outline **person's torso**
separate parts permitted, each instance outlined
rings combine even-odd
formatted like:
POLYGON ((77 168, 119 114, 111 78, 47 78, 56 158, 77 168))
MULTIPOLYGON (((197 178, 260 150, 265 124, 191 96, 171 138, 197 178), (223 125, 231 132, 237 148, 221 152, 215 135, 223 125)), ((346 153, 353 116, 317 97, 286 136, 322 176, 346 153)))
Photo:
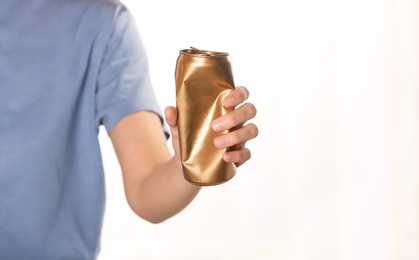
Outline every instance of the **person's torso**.
POLYGON ((97 75, 114 14, 118 4, 116 1, 95 0, 24 0, 20 1, 6 0, 0 4, 0 259, 92 259, 97 253, 104 206, 104 194, 103 173, 97 136, 98 126, 94 116, 94 99, 97 75))

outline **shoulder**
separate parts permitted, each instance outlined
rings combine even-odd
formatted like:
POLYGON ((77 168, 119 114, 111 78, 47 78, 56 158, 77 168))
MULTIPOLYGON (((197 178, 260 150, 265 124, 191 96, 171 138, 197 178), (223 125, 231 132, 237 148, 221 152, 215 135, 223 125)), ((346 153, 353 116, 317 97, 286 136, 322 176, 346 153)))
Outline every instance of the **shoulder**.
POLYGON ((118 0, 65 0, 63 1, 50 1, 51 5, 56 5, 54 6, 58 8, 67 13, 71 12, 75 14, 77 13, 85 18, 90 19, 96 20, 98 22, 103 22, 103 19, 109 20, 113 20, 116 15, 122 11, 126 10, 125 5, 118 0))

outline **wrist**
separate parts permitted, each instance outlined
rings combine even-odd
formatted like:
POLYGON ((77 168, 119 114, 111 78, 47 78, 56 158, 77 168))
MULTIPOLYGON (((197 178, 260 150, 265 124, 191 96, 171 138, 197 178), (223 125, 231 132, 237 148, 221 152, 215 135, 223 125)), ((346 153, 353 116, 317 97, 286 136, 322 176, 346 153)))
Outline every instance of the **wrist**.
POLYGON ((180 160, 177 156, 173 156, 170 162, 172 170, 171 175, 173 178, 173 180, 178 188, 183 190, 187 189, 191 189, 193 191, 199 191, 201 187, 193 184, 187 181, 184 177, 183 169, 182 164, 180 160))

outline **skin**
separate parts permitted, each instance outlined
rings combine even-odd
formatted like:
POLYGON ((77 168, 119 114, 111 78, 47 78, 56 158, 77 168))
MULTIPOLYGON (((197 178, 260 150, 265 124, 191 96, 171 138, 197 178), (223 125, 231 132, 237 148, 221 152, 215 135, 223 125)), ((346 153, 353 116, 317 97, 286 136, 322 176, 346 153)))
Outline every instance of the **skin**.
MULTIPOLYGON (((200 187, 189 183, 183 178, 179 149, 177 123, 177 111, 175 107, 166 107, 165 112, 166 122, 170 127, 174 152, 173 156, 168 147, 164 134, 161 130, 161 123, 159 118, 154 112, 140 111, 127 116, 118 123, 109 134, 111 139, 122 170, 125 193, 128 202, 133 211, 142 218, 152 223, 159 223, 175 215, 185 208, 198 194, 200 187)), ((213 121, 212 126, 215 131, 222 131, 230 128, 230 132, 214 139, 214 145, 220 148, 231 147, 230 151, 224 154, 223 159, 228 162, 233 162, 239 167, 251 158, 251 151, 245 147, 246 142, 258 136, 258 127, 252 123, 245 123, 256 116, 256 107, 250 103, 243 103, 249 98, 249 91, 244 87, 238 87, 225 98, 223 105, 228 108, 242 105, 229 113, 213 121)))

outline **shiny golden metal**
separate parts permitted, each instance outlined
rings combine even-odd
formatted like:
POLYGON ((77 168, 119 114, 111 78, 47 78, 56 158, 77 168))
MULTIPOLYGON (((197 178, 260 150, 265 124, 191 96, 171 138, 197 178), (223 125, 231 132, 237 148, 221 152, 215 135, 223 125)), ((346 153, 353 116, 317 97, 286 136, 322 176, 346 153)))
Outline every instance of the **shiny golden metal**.
POLYGON ((211 124, 213 120, 231 111, 233 109, 226 109, 222 104, 223 100, 234 88, 234 84, 230 62, 228 58, 229 53, 200 50, 192 47, 189 49, 181 50, 176 65, 176 100, 178 112, 178 124, 180 151, 184 176, 186 180, 194 184, 202 186, 214 185, 226 182, 234 176, 236 172, 236 168, 235 164, 225 162, 222 157, 228 148, 222 149, 216 148, 214 144, 214 138, 228 131, 216 132, 212 129, 211 124))

